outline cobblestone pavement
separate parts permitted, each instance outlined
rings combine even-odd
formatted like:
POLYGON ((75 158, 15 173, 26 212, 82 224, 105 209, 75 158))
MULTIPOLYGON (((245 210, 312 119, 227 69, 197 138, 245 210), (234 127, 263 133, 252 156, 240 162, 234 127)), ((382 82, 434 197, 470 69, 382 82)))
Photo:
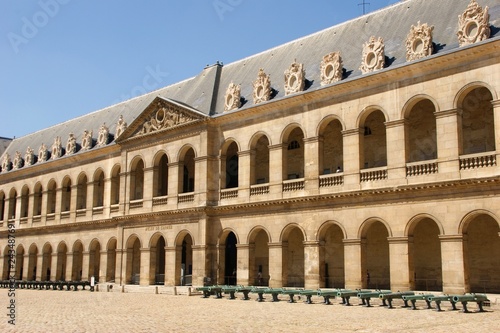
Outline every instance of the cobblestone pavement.
MULTIPOLYGON (((426 310, 423 301, 417 311, 397 307, 393 310, 378 306, 379 302, 373 300, 374 307, 368 308, 357 305, 349 307, 341 306, 336 299, 331 306, 322 305, 319 298, 314 298, 315 304, 306 304, 301 301, 291 305, 285 300, 275 303, 270 302, 270 296, 263 303, 255 302, 255 295, 250 301, 208 298, 204 299, 199 296, 178 296, 157 294, 107 292, 72 291, 16 290, 15 298, 9 298, 7 289, 0 289, 0 305, 4 314, 0 323, 0 332, 177 332, 288 332, 293 331, 316 332, 466 332, 476 331, 491 332, 497 331, 500 324, 500 306, 486 307, 487 312, 479 313, 474 303, 469 306, 471 313, 463 313, 459 311, 450 311, 448 304, 443 304, 444 311, 426 310), (11 299, 15 300, 15 326, 9 323, 8 308, 11 299)), ((353 303, 357 304, 357 299, 353 299, 353 303)))

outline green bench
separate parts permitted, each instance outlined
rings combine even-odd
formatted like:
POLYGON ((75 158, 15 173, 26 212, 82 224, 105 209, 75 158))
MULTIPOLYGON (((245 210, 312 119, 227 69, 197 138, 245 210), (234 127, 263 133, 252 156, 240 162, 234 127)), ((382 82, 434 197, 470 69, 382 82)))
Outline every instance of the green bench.
POLYGON ((452 300, 456 303, 460 302, 462 304, 463 308, 462 312, 466 313, 469 312, 467 308, 467 303, 470 302, 476 302, 478 306, 479 310, 479 312, 484 312, 483 305, 484 302, 489 301, 486 295, 482 294, 475 294, 471 293, 473 294, 457 295, 452 296, 452 300))
POLYGON ((316 293, 318 296, 323 297, 323 303, 326 305, 331 305, 330 299, 333 297, 334 299, 337 295, 337 291, 338 293, 339 289, 318 289, 316 293))
POLYGON ((363 292, 369 292, 372 290, 360 289, 351 290, 349 289, 341 289, 337 291, 337 296, 342 298, 342 304, 346 306, 351 306, 350 301, 350 297, 357 297, 358 293, 363 292))
POLYGON ((441 302, 444 301, 448 301, 451 303, 452 309, 453 310, 458 310, 456 307, 456 302, 454 302, 452 296, 448 295, 440 295, 436 296, 431 296, 426 299, 430 302, 434 301, 436 306, 436 310, 438 311, 442 311, 441 306, 441 302))
POLYGON ((260 287, 256 287, 250 292, 255 293, 258 295, 257 301, 259 302, 263 302, 264 300, 263 294, 271 294, 272 296, 273 302, 278 302, 279 300, 278 295, 282 293, 283 292, 283 288, 276 288, 260 287))
MULTIPOLYGON (((360 291, 357 295, 358 298, 361 299, 363 305, 367 307, 371 307, 371 306, 370 302, 372 298, 376 298, 379 299, 381 294, 388 294, 393 292, 389 290, 376 290, 374 291, 360 291)), ((386 300, 384 298, 382 301, 382 306, 387 306, 386 300)))
MULTIPOLYGON (((388 302, 388 308, 391 309, 393 308, 392 303, 393 299, 403 299, 403 296, 412 295, 416 294, 412 291, 408 291, 404 292, 397 292, 384 294, 380 294, 379 297, 380 299, 385 300, 388 302)), ((407 302, 408 301, 404 300, 404 306, 402 307, 409 307, 407 302)))
POLYGON ((428 300, 429 298, 435 296, 432 294, 418 294, 414 295, 403 295, 403 297, 402 297, 404 301, 410 301, 412 305, 411 308, 412 310, 416 310, 416 301, 419 300, 423 300, 425 301, 427 305, 427 309, 431 309, 431 302, 428 300))

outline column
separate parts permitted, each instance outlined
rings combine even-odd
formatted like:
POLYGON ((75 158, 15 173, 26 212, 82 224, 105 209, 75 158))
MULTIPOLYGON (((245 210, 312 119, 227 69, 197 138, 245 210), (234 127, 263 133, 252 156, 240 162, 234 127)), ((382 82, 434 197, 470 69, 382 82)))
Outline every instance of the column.
POLYGON ((269 146, 269 188, 270 194, 274 197, 280 198, 282 195, 283 173, 286 168, 283 157, 283 149, 285 149, 284 145, 280 143, 275 145, 269 146))
POLYGON ((144 168, 144 179, 143 200, 143 208, 150 209, 152 208, 153 188, 154 189, 153 183, 154 171, 155 167, 151 167, 147 168, 144 168))
POLYGON ((36 281, 42 281, 43 279, 42 274, 47 274, 47 272, 42 272, 43 264, 43 252, 37 255, 36 276, 36 281))
POLYGON ((360 188, 360 167, 361 155, 362 153, 360 149, 360 137, 363 133, 361 129, 355 128, 356 129, 347 130, 342 132, 343 138, 343 151, 344 167, 343 171, 344 177, 344 188, 347 190, 355 190, 360 188))
POLYGON ((115 252, 116 252, 115 269, 115 275, 114 279, 115 283, 120 284, 118 285, 123 285, 127 283, 125 276, 126 276, 126 262, 123 257, 124 257, 125 250, 120 249, 116 249, 115 252))
POLYGON ((199 245, 197 246, 192 246, 193 258, 192 281, 192 285, 203 285, 203 279, 205 276, 209 276, 209 271, 207 263, 205 259, 207 252, 207 246, 203 245, 199 245))
POLYGON ((462 111, 459 109, 451 109, 453 110, 448 110, 436 112, 434 114, 436 118, 436 131, 438 155, 438 166, 440 175, 447 175, 447 178, 454 178, 459 176, 459 156, 461 152, 462 141, 460 133, 461 133, 461 115, 462 111))
POLYGON ((443 282, 443 292, 451 294, 462 294, 468 291, 468 288, 464 268, 463 236, 464 235, 441 235, 439 237, 441 244, 442 270, 443 282))
POLYGON ((179 188, 180 185, 179 180, 181 176, 181 171, 183 167, 183 164, 179 162, 169 162, 168 165, 168 202, 177 205, 178 195, 180 191, 179 188))
POLYGON ((319 257, 320 257, 320 241, 304 241, 304 265, 305 289, 318 289, 320 286, 319 257))
POLYGON ((344 247, 344 257, 345 279, 345 289, 358 289, 366 286, 366 281, 362 281, 363 274, 362 270, 363 266, 361 253, 362 253, 362 239, 343 239, 344 247))
POLYGON ((243 151, 238 152, 238 180, 239 198, 248 198, 250 195, 250 184, 252 184, 251 175, 252 154, 255 154, 251 150, 243 151))
POLYGON ((100 259, 98 276, 99 278, 99 283, 103 283, 107 282, 108 256, 108 250, 103 250, 105 251, 100 251, 100 259))
POLYGON ((90 259, 90 255, 89 251, 83 251, 82 254, 82 267, 81 280, 84 281, 90 281, 89 272, 90 259))
POLYGON ((70 281, 70 280, 73 281, 77 279, 77 276, 73 274, 73 257, 74 259, 73 253, 68 253, 67 252, 65 266, 66 264, 65 270, 62 275, 63 279, 63 280, 70 281))
MULTIPOLYGON (((50 267, 47 268, 50 268, 50 281, 54 281, 56 280, 57 266, 57 252, 54 252, 50 255, 52 256, 51 261, 50 267)), ((43 272, 44 276, 46 275, 46 272, 43 272)))
POLYGON ((388 240, 389 246, 390 274, 391 290, 401 290, 399 291, 411 290, 410 282, 409 267, 409 254, 408 237, 389 237, 388 240))
POLYGON ((249 262, 250 248, 249 244, 236 244, 237 252, 237 285, 254 285, 250 281, 250 273, 249 262))
POLYGON ((273 288, 282 287, 283 285, 283 247, 282 243, 268 243, 269 251, 269 287, 273 288))
POLYGON ((95 193, 94 192, 94 188, 97 184, 97 182, 93 181, 88 181, 86 185, 87 186, 85 202, 86 206, 87 213, 87 216, 92 216, 92 210, 94 206, 94 197, 95 193))
POLYGON ((174 246, 172 247, 165 247, 165 285, 171 286, 175 286, 176 284, 176 273, 177 269, 176 258, 176 247, 174 246))
POLYGON ((388 180, 400 180, 406 178, 406 144, 405 129, 406 119, 394 121, 385 123, 386 129, 387 151, 387 158, 388 180))
POLYGON ((150 274, 149 270, 150 266, 150 249, 148 248, 141 248, 140 251, 140 285, 150 285, 150 274))
POLYGON ((25 253, 23 257, 23 269, 21 279, 24 280, 31 280, 31 278, 32 272, 29 272, 29 253, 25 253))
POLYGON ((304 146, 304 170, 305 190, 308 195, 314 195, 319 193, 319 176, 320 172, 319 147, 320 141, 319 137, 313 137, 309 138, 304 138, 303 142, 304 146))

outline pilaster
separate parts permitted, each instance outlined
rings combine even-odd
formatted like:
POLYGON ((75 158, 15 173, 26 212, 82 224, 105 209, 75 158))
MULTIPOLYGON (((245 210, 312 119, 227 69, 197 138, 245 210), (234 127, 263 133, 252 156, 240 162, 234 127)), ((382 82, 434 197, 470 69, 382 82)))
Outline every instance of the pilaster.
POLYGON ((409 251, 408 241, 408 237, 388 237, 389 248, 390 272, 391 290, 396 290, 405 291, 411 289, 410 283, 409 268, 409 259, 408 255, 409 251))
POLYGON ((304 265, 305 289, 316 289, 320 288, 320 274, 319 270, 320 246, 320 241, 303 241, 304 249, 304 265))
POLYGON ((461 124, 461 115, 462 111, 459 109, 453 109, 436 112, 434 113, 436 120, 436 132, 438 156, 438 162, 439 172, 441 176, 447 175, 447 178, 458 178, 459 172, 459 156, 461 152, 462 141, 460 132, 461 124))
POLYGON ((439 237, 441 244, 442 270, 443 280, 443 292, 451 294, 462 294, 468 291, 466 284, 466 278, 464 270, 463 235, 441 235, 439 237))
POLYGON ((268 243, 269 249, 269 287, 273 288, 282 287, 283 285, 283 243, 268 243))
POLYGON ((363 275, 362 268, 363 267, 362 260, 362 240, 360 239, 343 239, 344 247, 344 256, 345 278, 345 289, 358 289, 366 287, 366 280, 362 279, 363 275))

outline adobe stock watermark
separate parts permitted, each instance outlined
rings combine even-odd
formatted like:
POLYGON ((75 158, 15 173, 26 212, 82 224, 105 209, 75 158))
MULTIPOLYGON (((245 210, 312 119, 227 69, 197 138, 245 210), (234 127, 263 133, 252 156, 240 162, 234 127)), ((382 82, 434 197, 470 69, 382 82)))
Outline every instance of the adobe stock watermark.
POLYGON ((22 25, 20 33, 10 32, 7 35, 13 51, 17 54, 20 50, 20 46, 30 43, 28 42, 36 37, 41 29, 48 25, 51 19, 58 15, 62 6, 67 4, 72 0, 41 0, 37 2, 40 9, 37 11, 29 18, 25 16, 21 17, 22 25))
POLYGON ((220 20, 222 21, 224 20, 224 16, 226 12, 231 12, 244 1, 242 0, 214 0, 212 4, 220 20))
POLYGON ((137 85, 132 88, 128 94, 122 94, 118 100, 115 100, 113 104, 117 104, 124 101, 147 93, 160 88, 162 84, 169 75, 169 73, 163 71, 158 64, 156 67, 147 66, 145 69, 147 73, 143 78, 141 85, 137 85))

